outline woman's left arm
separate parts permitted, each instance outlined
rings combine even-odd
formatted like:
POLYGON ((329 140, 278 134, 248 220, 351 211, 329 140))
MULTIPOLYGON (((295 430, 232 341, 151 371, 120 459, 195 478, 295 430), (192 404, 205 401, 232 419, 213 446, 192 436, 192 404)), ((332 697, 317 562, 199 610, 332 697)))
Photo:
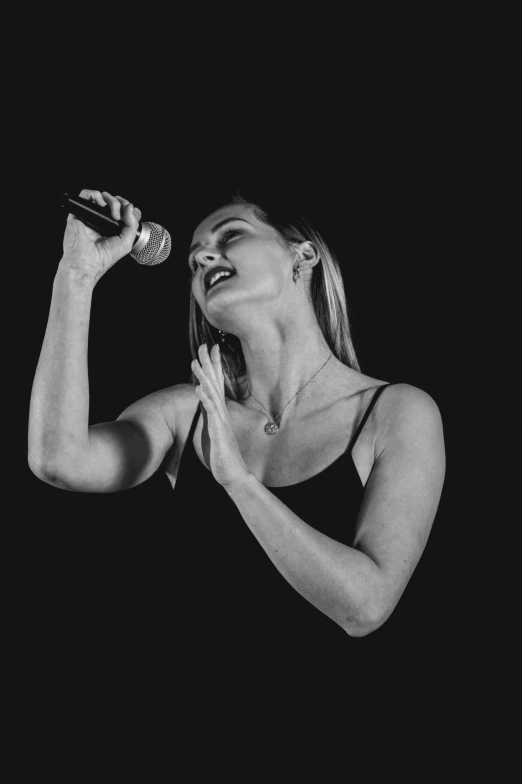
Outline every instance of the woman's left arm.
MULTIPOLYGON (((302 596, 337 623, 351 636, 364 636, 382 625, 394 609, 423 552, 439 504, 445 473, 445 450, 441 416, 435 401, 425 392, 411 385, 399 384, 391 386, 382 427, 375 443, 376 459, 365 490, 358 516, 353 547, 346 546, 321 533, 302 520, 250 473, 227 485, 226 489, 246 523, 277 569, 302 596)), ((324 514, 342 514, 342 507, 329 506, 325 503, 324 514)))

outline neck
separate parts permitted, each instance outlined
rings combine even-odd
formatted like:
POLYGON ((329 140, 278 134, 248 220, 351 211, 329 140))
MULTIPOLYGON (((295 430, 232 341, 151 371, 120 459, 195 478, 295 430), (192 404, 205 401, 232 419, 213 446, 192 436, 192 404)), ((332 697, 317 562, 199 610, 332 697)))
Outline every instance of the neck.
POLYGON ((325 373, 334 358, 319 372, 332 353, 315 319, 309 323, 283 329, 263 321, 261 330, 253 330, 240 339, 246 364, 246 376, 243 386, 243 403, 259 411, 263 409, 272 417, 276 417, 284 407, 283 415, 296 410, 309 399, 316 384, 324 381, 325 373), (249 392, 258 401, 260 406, 249 396, 249 392), (318 375, 308 384, 315 374, 318 375), (296 395, 302 387, 302 392, 296 395))

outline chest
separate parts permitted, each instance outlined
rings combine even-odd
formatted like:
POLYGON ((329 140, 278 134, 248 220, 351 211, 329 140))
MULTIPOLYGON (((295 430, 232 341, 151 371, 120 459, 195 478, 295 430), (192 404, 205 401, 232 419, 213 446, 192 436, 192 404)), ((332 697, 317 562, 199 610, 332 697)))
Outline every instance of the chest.
MULTIPOLYGON (((235 437, 244 462, 260 482, 268 487, 286 486, 303 482, 326 469, 345 453, 361 419, 362 413, 361 399, 340 399, 310 414, 284 418, 277 433, 273 435, 266 435, 264 428, 268 421, 267 417, 257 412, 241 410, 239 406, 232 406, 228 409, 235 437)), ((367 422, 350 454, 363 486, 367 483, 374 461, 374 441, 372 427, 367 422)), ((210 442, 204 416, 200 414, 192 441, 195 452, 203 465, 210 471, 210 442)), ((174 487, 177 471, 182 452, 187 446, 188 432, 178 451, 178 456, 167 473, 174 487)))

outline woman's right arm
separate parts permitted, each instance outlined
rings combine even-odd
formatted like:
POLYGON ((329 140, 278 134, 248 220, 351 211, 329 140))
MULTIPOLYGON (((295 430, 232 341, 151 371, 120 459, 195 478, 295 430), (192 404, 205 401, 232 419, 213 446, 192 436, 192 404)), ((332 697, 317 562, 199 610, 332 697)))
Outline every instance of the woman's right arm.
POLYGON ((88 335, 92 297, 95 285, 110 267, 131 251, 138 226, 139 212, 127 201, 104 192, 83 190, 80 195, 101 205, 110 204, 113 217, 124 220, 126 226, 119 237, 103 238, 71 215, 68 219, 64 239, 64 252, 54 280, 49 317, 31 394, 28 439, 28 462, 33 473, 44 481, 64 489, 86 492, 113 492, 135 486, 150 477, 158 467, 173 442, 173 430, 164 415, 167 390, 154 393, 129 406, 116 421, 89 426, 88 335))

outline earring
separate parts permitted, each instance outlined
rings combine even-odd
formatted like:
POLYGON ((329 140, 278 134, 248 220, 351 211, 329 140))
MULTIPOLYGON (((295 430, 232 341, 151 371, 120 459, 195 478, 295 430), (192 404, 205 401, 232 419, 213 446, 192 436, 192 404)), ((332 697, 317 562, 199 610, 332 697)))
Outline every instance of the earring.
POLYGON ((225 343, 226 333, 225 333, 218 329, 218 331, 220 335, 221 336, 220 341, 222 344, 225 343))
POLYGON ((294 269, 294 281, 297 281, 300 277, 301 271, 299 266, 294 269))

